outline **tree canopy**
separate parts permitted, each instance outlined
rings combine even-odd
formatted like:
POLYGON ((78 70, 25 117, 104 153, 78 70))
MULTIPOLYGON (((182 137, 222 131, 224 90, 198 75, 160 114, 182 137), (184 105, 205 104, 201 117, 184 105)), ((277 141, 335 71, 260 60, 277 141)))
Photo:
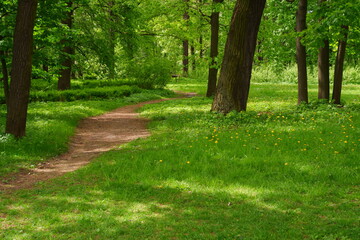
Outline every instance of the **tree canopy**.
MULTIPOLYGON (((233 36, 231 18, 236 4, 249 4, 245 1, 193 0, 135 0, 48 0, 38 2, 33 35, 32 78, 41 79, 46 82, 57 81, 59 90, 71 89, 71 79, 105 79, 128 78, 135 79, 139 86, 148 88, 164 87, 172 75, 209 76, 208 96, 213 96, 216 91, 218 70, 223 66, 224 52, 226 57, 227 40, 233 36)), ((342 78, 343 65, 358 65, 360 44, 360 4, 358 0, 320 1, 308 1, 305 13, 307 28, 295 29, 299 1, 289 1, 267 0, 265 5, 264 14, 261 10, 259 30, 253 33, 247 28, 243 31, 245 41, 253 38, 254 54, 245 54, 248 49, 243 49, 247 64, 247 83, 239 81, 235 87, 246 89, 233 100, 240 106, 234 110, 245 110, 250 86, 252 64, 257 68, 271 68, 279 72, 288 67, 296 64, 296 40, 304 47, 303 56, 303 69, 309 68, 312 72, 317 66, 319 49, 327 45, 329 69, 336 65, 340 67, 336 78, 342 78), (343 56, 336 56, 342 41, 343 56)), ((0 2, 0 54, 5 95, 9 95, 8 84, 10 73, 15 72, 13 58, 16 48, 14 41, 16 16, 22 11, 17 5, 22 1, 7 0, 0 2)), ((319 93, 319 98, 329 99, 329 80, 319 80, 319 93)), ((341 87, 333 90, 341 94, 341 87)), ((337 103, 340 103, 340 97, 335 97, 337 103)), ((306 87, 301 89, 306 93, 306 87)), ((246 11, 251 12, 251 7, 246 11)), ((302 71, 304 76, 308 74, 302 71)))

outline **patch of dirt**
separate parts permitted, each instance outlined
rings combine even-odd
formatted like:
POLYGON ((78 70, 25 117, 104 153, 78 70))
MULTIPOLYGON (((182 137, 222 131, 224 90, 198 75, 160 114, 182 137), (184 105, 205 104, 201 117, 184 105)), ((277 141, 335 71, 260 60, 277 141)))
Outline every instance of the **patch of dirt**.
MULTIPOLYGON (((136 139, 148 137, 150 134, 147 128, 148 119, 140 118, 136 110, 146 104, 158 103, 170 99, 160 99, 122 107, 102 115, 88 118, 81 121, 74 135, 71 139, 68 152, 40 164, 34 170, 23 170, 8 177, 0 182, 0 191, 10 192, 16 190, 33 188, 36 183, 58 177, 66 173, 74 171, 89 163, 94 158, 120 145, 136 139)), ((186 93, 181 97, 190 97, 195 96, 195 93, 186 93)))

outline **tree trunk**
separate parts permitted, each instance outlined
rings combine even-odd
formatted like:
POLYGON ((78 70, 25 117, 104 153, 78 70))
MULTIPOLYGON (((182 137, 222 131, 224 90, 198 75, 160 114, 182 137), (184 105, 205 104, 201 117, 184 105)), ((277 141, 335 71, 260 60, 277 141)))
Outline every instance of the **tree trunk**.
MULTIPOLYGON (((9 87, 9 83, 8 70, 6 60, 6 55, 5 51, 1 50, 0 51, 0 56, 2 69, 3 81, 4 91, 5 101, 6 105, 8 103, 9 87)), ((0 36, 0 40, 3 40, 4 38, 4 36, 0 36)))
POLYGON ((202 59, 204 55, 203 41, 203 37, 202 34, 199 38, 200 51, 199 52, 199 57, 202 59))
MULTIPOLYGON (((218 54, 219 32, 219 17, 220 13, 217 11, 213 11, 211 17, 211 40, 210 53, 211 63, 209 67, 207 92, 206 97, 210 97, 215 95, 217 80, 218 71, 217 62, 216 57, 217 59, 218 54)), ((213 0, 213 5, 216 5, 217 3, 221 3, 224 1, 222 0, 213 0)))
MULTIPOLYGON (((183 39, 183 74, 185 77, 188 76, 189 68, 188 70, 189 62, 189 42, 186 38, 184 41, 183 39)), ((189 19, 190 18, 188 13, 187 8, 183 16, 183 18, 187 23, 189 19)), ((186 5, 186 9, 187 7, 188 9, 188 4, 189 0, 184 0, 184 1, 186 5)))
POLYGON ((115 77, 115 51, 116 41, 116 37, 115 33, 116 31, 113 26, 114 25, 116 24, 115 15, 113 9, 113 8, 115 5, 115 1, 111 0, 108 3, 109 9, 109 13, 110 21, 112 25, 110 28, 109 35, 110 46, 109 52, 110 56, 108 56, 109 60, 109 64, 108 65, 109 69, 109 73, 108 75, 109 79, 114 79, 115 77))
POLYGON ((195 47, 193 46, 190 47, 191 56, 192 64, 191 63, 192 67, 192 70, 195 71, 196 69, 196 62, 195 47))
POLYGON ((49 66, 47 64, 43 64, 42 66, 42 70, 46 72, 49 72, 49 66))
MULTIPOLYGON (((298 71, 298 104, 302 103, 303 102, 308 103, 308 96, 307 73, 306 54, 306 50, 305 46, 301 43, 301 37, 297 37, 296 42, 296 51, 298 71)), ((296 31, 299 33, 303 32, 306 28, 307 1, 308 0, 300 0, 299 3, 298 10, 296 14, 296 31)))
POLYGON ((341 95, 343 76, 343 72, 344 62, 346 50, 347 40, 349 27, 347 26, 341 26, 344 30, 344 38, 341 40, 339 40, 337 54, 335 65, 334 82, 333 90, 333 94, 332 98, 334 103, 336 104, 340 104, 341 102, 341 95))
POLYGON ((9 81, 7 65, 5 57, 6 57, 5 53, 4 51, 0 51, 0 55, 2 68, 3 82, 4 89, 5 103, 7 104, 9 100, 9 81))
POLYGON ((31 81, 32 63, 33 39, 33 32, 36 14, 37 4, 37 0, 18 0, 18 6, 14 33, 13 48, 13 53, 11 77, 9 96, 9 101, 7 107, 6 133, 12 134, 17 138, 23 137, 25 135, 27 112, 30 88, 31 81))
POLYGON ((258 48, 257 52, 258 56, 257 58, 260 66, 260 63, 264 61, 264 57, 261 55, 262 51, 262 41, 260 40, 258 40, 257 45, 257 50, 258 48))
MULTIPOLYGON (((71 85, 71 80, 72 56, 74 53, 74 49, 71 42, 67 39, 63 39, 62 41, 61 39, 61 45, 65 45, 62 51, 63 55, 63 60, 61 64, 62 68, 60 72, 60 76, 58 80, 58 90, 65 90, 70 89, 71 85)), ((66 25, 67 25, 70 30, 72 28, 73 16, 73 12, 74 12, 72 7, 73 3, 72 1, 68 1, 67 6, 69 10, 67 13, 67 18, 61 22, 66 25)))
POLYGON ((330 88, 330 72, 329 67, 330 69, 330 64, 329 60, 330 54, 329 42, 328 40, 324 40, 324 47, 320 47, 318 57, 318 99, 324 99, 329 100, 330 88))
POLYGON ((183 76, 187 77, 188 75, 189 69, 188 71, 189 61, 189 44, 188 40, 184 40, 183 43, 183 76))
MULTIPOLYGON (((329 101, 330 91, 330 69, 329 71, 330 65, 330 55, 329 40, 325 38, 323 42, 324 46, 319 48, 318 61, 318 99, 325 99, 329 101)), ((323 8, 322 4, 327 0, 319 0, 319 4, 321 8, 323 8)), ((319 20, 323 22, 323 18, 319 20)), ((322 10, 325 11, 325 9, 322 10)))
POLYGON ((237 0, 234 10, 227 39, 223 61, 216 93, 212 106, 212 111, 220 112, 225 114, 233 110, 240 111, 245 111, 246 109, 249 91, 252 67, 255 50, 258 31, 266 0, 237 0))
MULTIPOLYGON (((200 34, 199 39, 199 49, 200 47, 199 54, 199 58, 202 59, 204 55, 203 42, 203 36, 201 30, 199 30, 200 34)), ((203 1, 201 0, 199 0, 199 2, 202 6, 203 1)))

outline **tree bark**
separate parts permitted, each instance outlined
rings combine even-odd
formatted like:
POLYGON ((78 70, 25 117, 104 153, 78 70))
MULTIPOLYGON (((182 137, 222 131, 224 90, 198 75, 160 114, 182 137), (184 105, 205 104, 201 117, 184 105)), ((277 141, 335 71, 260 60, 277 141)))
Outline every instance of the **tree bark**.
POLYGON ((183 43, 183 76, 187 77, 189 72, 188 65, 189 67, 189 44, 188 40, 184 40, 183 43))
POLYGON ((320 47, 318 57, 318 99, 324 99, 329 100, 330 92, 330 72, 329 67, 330 69, 330 64, 329 60, 330 54, 329 42, 328 40, 324 40, 324 47, 320 47))
POLYGON ((109 79, 114 79, 115 77, 115 53, 116 39, 116 35, 115 33, 116 31, 113 26, 116 24, 115 14, 113 10, 114 5, 115 7, 115 2, 114 0, 110 0, 108 3, 109 10, 109 14, 111 25, 109 32, 109 42, 110 40, 109 52, 110 56, 108 56, 109 60, 109 64, 108 65, 109 69, 109 73, 108 75, 109 79))
POLYGON ((13 49, 12 69, 11 74, 11 80, 9 92, 9 101, 7 105, 6 133, 12 134, 17 138, 25 136, 27 112, 31 80, 32 64, 33 38, 33 32, 36 14, 37 4, 37 0, 19 0, 18 5, 15 28, 14 32, 13 49))
MULTIPOLYGON (((203 36, 201 31, 200 30, 199 43, 199 49, 200 47, 199 54, 199 58, 202 59, 204 55, 203 40, 203 36)), ((201 0, 199 0, 199 3, 201 4, 204 2, 201 0)))
MULTIPOLYGON (((296 50, 298 73, 298 104, 301 104, 303 102, 308 103, 308 93, 307 74, 306 53, 306 49, 305 47, 301 42, 302 37, 297 37, 296 42, 296 50)), ((307 1, 308 0, 299 0, 298 10, 296 14, 296 31, 299 33, 303 32, 306 28, 307 1)))
MULTIPOLYGON (((219 33, 219 19, 220 13, 217 11, 213 11, 211 15, 211 37, 210 54, 211 62, 209 67, 208 80, 207 94, 205 95, 208 97, 214 96, 216 91, 217 78, 218 72, 217 61, 216 59, 218 55, 219 33)), ((224 1, 222 0, 213 0, 213 5, 215 5, 224 1)))
POLYGON ((343 25, 342 27, 344 31, 344 38, 338 42, 338 47, 336 60, 335 65, 334 79, 333 94, 332 98, 334 103, 336 104, 340 104, 341 102, 341 92, 342 88, 343 74, 344 62, 346 50, 347 40, 349 27, 343 25))
MULTIPOLYGON (((74 49, 70 40, 66 39, 64 39, 60 41, 62 45, 65 45, 63 49, 62 50, 63 60, 61 64, 62 68, 60 72, 60 76, 58 80, 58 90, 65 90, 70 89, 71 85, 71 77, 72 61, 72 57, 71 57, 74 53, 74 49)), ((72 8, 73 3, 72 1, 68 1, 67 3, 67 7, 69 10, 66 15, 68 15, 66 19, 61 22, 66 25, 67 25, 69 29, 72 29, 73 15, 73 6, 72 8)))
POLYGON ((192 46, 190 48, 192 62, 191 66, 192 64, 192 70, 195 71, 196 69, 196 61, 195 48, 196 47, 192 46))
POLYGON ((223 61, 216 93, 212 106, 212 111, 220 112, 225 114, 233 110, 240 111, 245 111, 246 109, 250 85, 251 74, 253 61, 256 45, 258 31, 266 0, 237 0, 234 10, 227 39, 223 61))
POLYGON ((5 103, 8 104, 9 98, 9 81, 7 65, 5 57, 6 57, 5 52, 1 50, 0 53, 1 63, 2 67, 3 83, 4 89, 5 103))
MULTIPOLYGON (((189 70, 188 68, 189 64, 189 42, 186 38, 184 41, 183 39, 183 74, 185 77, 188 76, 189 70)), ((183 17, 183 18, 187 23, 190 17, 187 10, 187 8, 184 14, 183 17)), ((184 1, 186 5, 186 9, 188 4, 189 0, 184 0, 184 1)))
POLYGON ((199 57, 202 59, 204 55, 203 41, 203 37, 202 34, 199 38, 200 51, 199 52, 199 57))
MULTIPOLYGON (((9 80, 7 64, 6 59, 6 55, 5 51, 1 50, 0 51, 0 55, 2 70, 3 80, 2 78, 4 89, 5 102, 6 104, 8 103, 9 89, 9 80)), ((4 38, 4 36, 0 36, 0 40, 3 40, 4 38)))
MULTIPOLYGON (((318 61, 318 99, 325 99, 329 101, 330 95, 330 69, 329 71, 330 65, 330 53, 329 40, 325 38, 323 42, 324 46, 319 48, 318 61)), ((322 4, 327 0, 319 0, 319 6, 323 8, 322 4)), ((319 20, 323 22, 323 18, 319 20)))

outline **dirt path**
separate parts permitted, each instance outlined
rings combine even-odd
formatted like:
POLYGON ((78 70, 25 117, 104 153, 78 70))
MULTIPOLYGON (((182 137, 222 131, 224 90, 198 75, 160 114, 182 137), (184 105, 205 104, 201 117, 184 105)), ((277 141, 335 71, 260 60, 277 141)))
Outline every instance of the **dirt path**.
MULTIPOLYGON (((146 104, 158 103, 170 99, 160 99, 123 107, 99 116, 87 118, 81 121, 70 142, 69 151, 66 153, 42 163, 36 168, 30 171, 22 171, 11 176, 6 181, 0 182, 0 191, 12 191, 22 189, 28 189, 33 187, 38 182, 58 177, 68 172, 74 171, 89 163, 94 158, 105 152, 110 150, 124 143, 140 138, 144 138, 150 135, 147 127, 148 119, 140 118, 136 110, 146 104)), ((195 95, 190 93, 183 96, 188 97, 195 95)))

